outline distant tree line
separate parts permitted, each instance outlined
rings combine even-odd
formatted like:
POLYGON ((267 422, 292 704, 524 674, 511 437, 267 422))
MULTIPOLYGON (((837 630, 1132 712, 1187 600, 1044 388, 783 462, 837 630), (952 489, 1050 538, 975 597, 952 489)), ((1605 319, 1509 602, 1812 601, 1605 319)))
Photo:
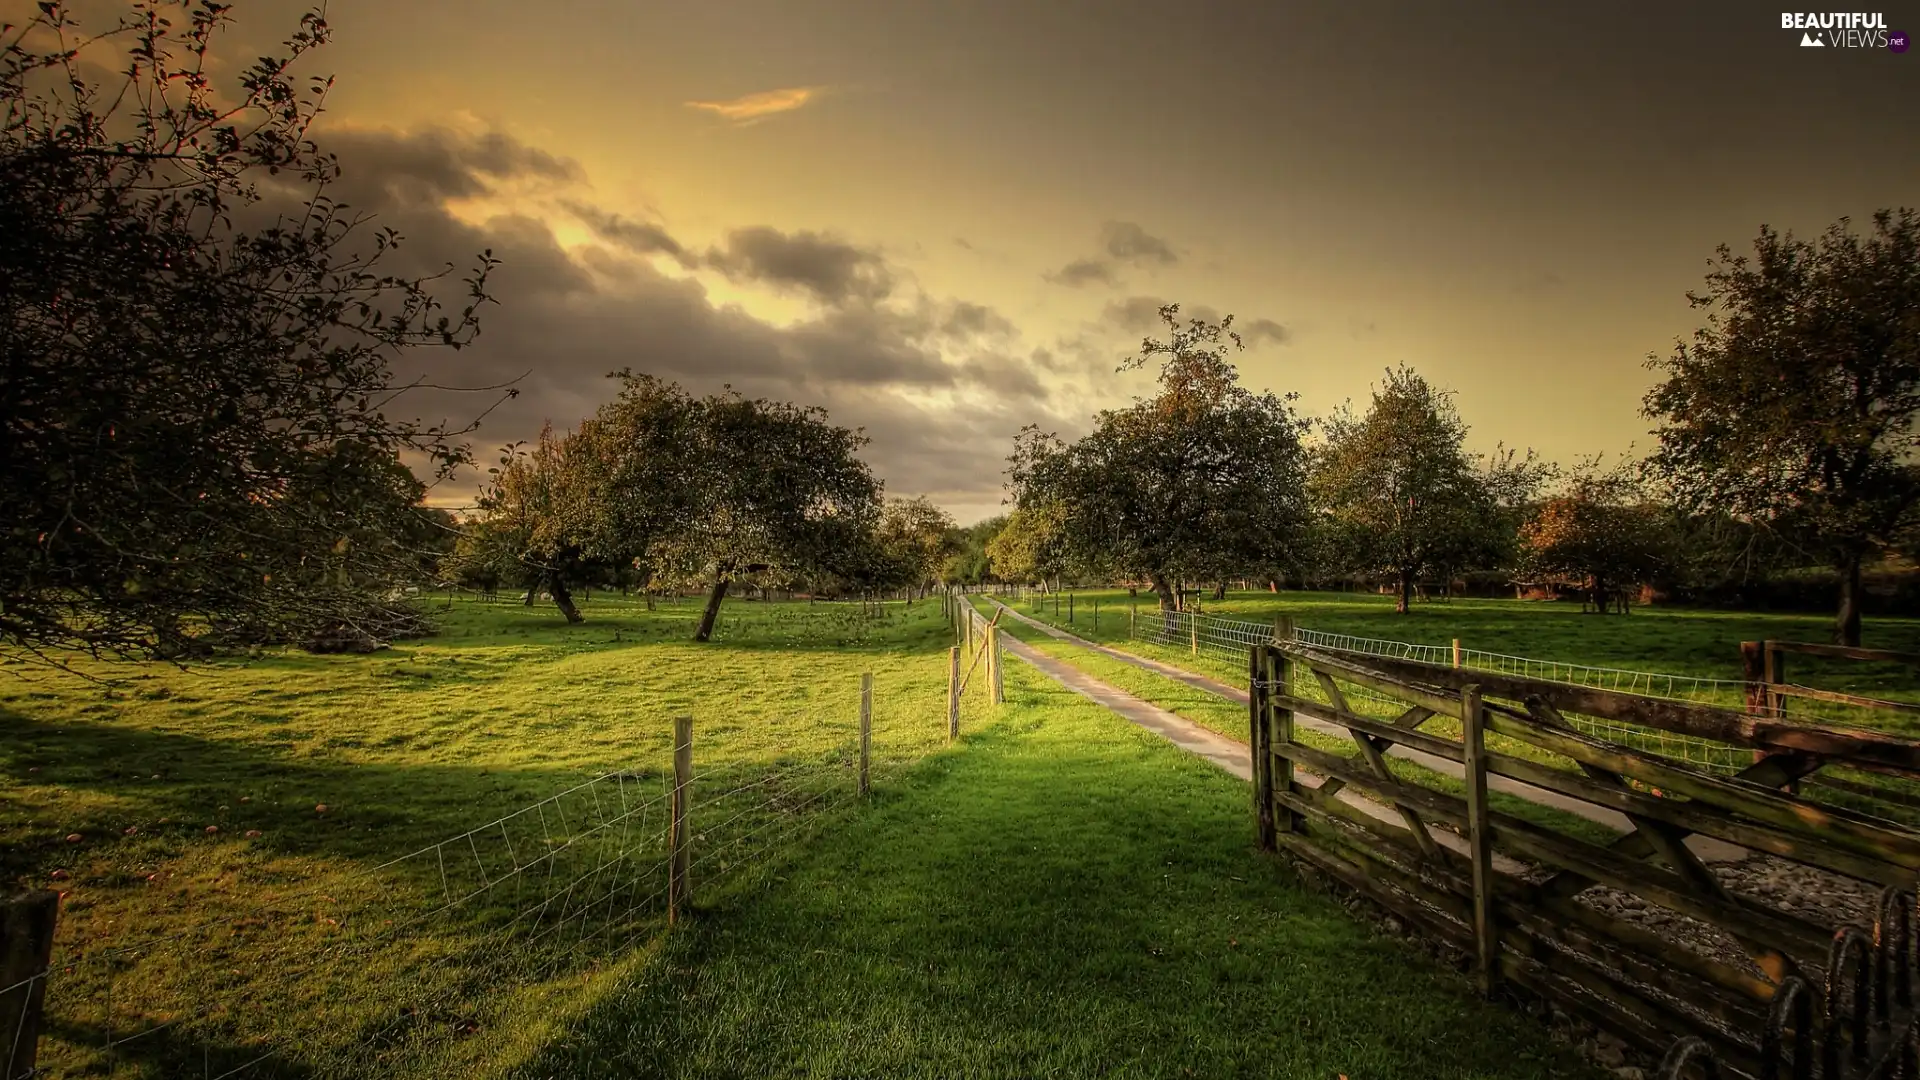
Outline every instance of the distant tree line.
POLYGON ((1752 599, 1783 583, 1829 576, 1837 642, 1857 645, 1869 566, 1911 568, 1920 542, 1920 216, 1906 209, 1879 212, 1864 235, 1843 219, 1811 242, 1762 228, 1750 259, 1723 246, 1704 288, 1688 296, 1706 320, 1691 340, 1647 364, 1661 376, 1642 404, 1657 446, 1645 459, 1594 457, 1563 468, 1510 448, 1474 455, 1452 396, 1407 367, 1388 371, 1363 412, 1346 406, 1314 423, 1295 414, 1290 397, 1246 391, 1227 356, 1242 346, 1231 321, 1181 320, 1177 304, 1161 309, 1165 339, 1148 338, 1122 369, 1158 363, 1160 393, 1129 408, 1099 413, 1089 434, 1071 443, 1030 427, 1017 437, 1007 472, 1012 511, 984 543, 985 574, 1032 582, 1101 578, 1142 582, 1167 610, 1183 607, 1187 583, 1356 581, 1389 585, 1405 613, 1420 584, 1474 577, 1580 591, 1595 612, 1625 611, 1631 593, 1643 588, 1704 600, 1752 599))

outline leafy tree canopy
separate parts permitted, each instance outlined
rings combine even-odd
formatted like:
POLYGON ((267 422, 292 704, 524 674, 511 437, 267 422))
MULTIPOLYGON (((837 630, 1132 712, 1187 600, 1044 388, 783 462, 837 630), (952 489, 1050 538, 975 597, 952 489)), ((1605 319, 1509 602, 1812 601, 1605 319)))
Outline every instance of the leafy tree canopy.
POLYGON ((1183 577, 1218 576, 1286 560, 1305 524, 1302 435, 1307 425, 1293 410, 1294 395, 1257 394, 1240 385, 1227 353, 1244 347, 1229 316, 1216 324, 1199 318, 1180 322, 1178 304, 1161 308, 1167 339, 1147 338, 1122 371, 1159 364, 1159 393, 1128 408, 1100 412, 1091 433, 1070 445, 1033 427, 1022 431, 1009 467, 1009 482, 1020 510, 1059 506, 1065 552, 1088 566, 1150 580, 1167 609, 1180 603, 1172 583, 1183 577))
POLYGON ((1687 295, 1694 308, 1706 311, 1706 323, 1667 357, 1651 357, 1648 364, 1665 378, 1647 394, 1643 409, 1661 442, 1650 461, 1684 507, 1700 511, 1723 511, 1764 523, 1823 553, 1842 579, 1834 637, 1843 644, 1859 643, 1861 563, 1893 542, 1920 505, 1920 471, 1915 468, 1920 412, 1920 218, 1910 209, 1875 213, 1871 230, 1862 236, 1844 217, 1813 242, 1762 227, 1750 258, 1723 245, 1702 289, 1687 295))
POLYGON ((289 66, 328 40, 326 20, 310 13, 283 46, 222 88, 209 76, 208 50, 226 22, 226 5, 202 0, 168 21, 164 4, 143 5, 116 27, 92 34, 55 2, 0 34, 0 522, 0 643, 29 651, 76 647, 122 657, 176 655, 228 636, 296 640, 365 619, 394 585, 419 573, 407 544, 370 541, 405 536, 421 489, 397 460, 423 460, 446 472, 468 460, 463 431, 408 421, 390 363, 396 352, 423 346, 460 347, 475 334, 491 259, 480 255, 457 314, 441 316, 432 280, 384 276, 377 267, 400 237, 367 229, 325 194, 338 166, 306 137, 329 83, 295 79, 289 66), (234 224, 261 197, 255 183, 266 174, 306 191, 293 213, 258 229, 234 224), (97 80, 89 52, 120 45, 126 58, 118 80, 97 80))

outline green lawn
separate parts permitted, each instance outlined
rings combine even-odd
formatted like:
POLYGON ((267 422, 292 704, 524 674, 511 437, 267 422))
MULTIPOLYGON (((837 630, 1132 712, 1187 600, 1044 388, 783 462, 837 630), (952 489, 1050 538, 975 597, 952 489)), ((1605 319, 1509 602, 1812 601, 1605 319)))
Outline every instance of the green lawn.
MULTIPOLYGON (((1477 599, 1415 603, 1410 614, 1396 614, 1392 598, 1370 593, 1230 592, 1225 602, 1203 597, 1196 607, 1204 614, 1262 623, 1289 614, 1300 628, 1443 647, 1458 639, 1463 648, 1545 661, 1722 680, 1741 680, 1740 641, 1765 639, 1828 642, 1831 620, 1819 615, 1734 612, 1677 607, 1637 607, 1626 616, 1582 614, 1578 604, 1477 599)), ((1788 680, 1811 686, 1897 700, 1920 701, 1920 680, 1911 666, 1794 656, 1786 657, 1788 680)), ((1150 611, 1156 599, 1147 593, 1132 599, 1124 588, 1076 591, 1069 622, 1064 602, 1056 615, 1054 597, 1021 599, 1018 610, 1095 640, 1118 644, 1129 640, 1129 607, 1150 611), (1099 609, 1099 628, 1093 626, 1095 603, 1099 609)), ((1920 653, 1920 617, 1870 617, 1864 622, 1864 645, 1920 653)), ((1245 674, 1230 663, 1211 663, 1211 670, 1239 680, 1245 674)))
POLYGON ((964 753, 935 758, 764 881, 763 890, 729 896, 516 1077, 1075 1077, 1476 1078, 1597 1076, 1543 1038, 1539 1026, 1474 997, 1462 976, 1433 966, 1395 939, 1378 936, 1325 896, 1302 890, 1282 865, 1251 852, 1245 785, 1009 660, 1006 716, 967 740, 964 753))
POLYGON ((454 603, 443 635, 364 658, 283 654, 184 671, 150 667, 105 687, 16 665, 0 692, 0 867, 13 884, 65 892, 42 1063, 61 1076, 351 1076, 760 1075, 1578 1076, 1533 1024, 1473 999, 1464 981, 1367 928, 1251 850, 1245 787, 1010 663, 1010 704, 995 711, 969 690, 960 747, 945 746, 945 626, 936 603, 888 606, 879 620, 844 605, 732 603, 719 642, 691 645, 692 606, 645 607, 600 597, 573 628, 547 607, 454 603), (695 919, 668 932, 658 905, 671 717, 695 716, 695 919), (851 795, 858 675, 874 672, 876 793, 865 806, 851 795))
MULTIPOLYGON (((1131 695, 1242 743, 1248 740, 1248 717, 1245 705, 1171 677, 1152 672, 1071 642, 1065 642, 1004 615, 999 624, 1012 636, 1131 695)), ((1493 808, 1602 845, 1615 841, 1619 833, 1587 819, 1497 791, 1489 794, 1493 808)), ((1465 781, 1398 757, 1388 758, 1389 769, 1398 779, 1464 798, 1465 781)), ((1348 737, 1324 734, 1296 726, 1295 739, 1310 747, 1353 759, 1357 745, 1348 737)), ((1555 767, 1574 768, 1571 762, 1522 743, 1495 735, 1496 746, 1504 752, 1524 755, 1555 767)), ((1445 717, 1433 717, 1420 730, 1442 737, 1458 739, 1460 734, 1459 722, 1445 717)), ((1198 670, 1189 657, 1164 648, 1134 649, 1130 642, 1127 647, 1143 655, 1158 652, 1157 659, 1198 670)), ((1363 712, 1391 718, 1397 709, 1369 709, 1366 702, 1352 703, 1363 712)), ((976 596, 977 607, 991 615, 986 599, 976 596)), ((1303 687, 1304 696, 1324 698, 1316 689, 1303 687)), ((1225 679, 1224 671, 1204 672, 1225 679)))
POLYGON ((673 715, 692 714, 707 849, 721 849, 699 872, 717 872, 766 820, 812 809, 810 795, 850 793, 860 673, 873 672, 875 769, 886 777, 944 745, 944 625, 935 602, 891 606, 879 622, 848 606, 730 604, 723 641, 703 648, 688 641, 697 609, 593 600, 587 624, 568 628, 551 608, 455 603, 441 636, 363 658, 284 654, 184 671, 150 667, 111 687, 16 666, 0 688, 0 867, 12 884, 64 891, 50 1053, 74 1070, 98 1066, 106 1042, 153 1029, 115 1054, 162 1076, 184 1055, 243 1062, 256 1046, 299 1046, 298 1063, 316 1069, 365 1070, 370 1045, 395 1062, 420 1056, 403 1044, 501 1029, 516 1002, 490 993, 510 958, 515 979, 575 969, 573 932, 592 928, 604 940, 646 940, 656 923, 673 715), (549 804, 441 850, 427 847, 549 798, 549 804), (400 1023, 387 1009, 396 996, 433 1002, 400 1023), (538 949, 498 948, 514 937, 542 937, 538 949), (633 857, 589 880, 585 876, 622 851, 633 857), (605 893, 606 912, 581 910, 584 898, 605 893), (725 797, 767 774, 773 782, 725 797), (782 805, 755 810, 778 792, 782 805))

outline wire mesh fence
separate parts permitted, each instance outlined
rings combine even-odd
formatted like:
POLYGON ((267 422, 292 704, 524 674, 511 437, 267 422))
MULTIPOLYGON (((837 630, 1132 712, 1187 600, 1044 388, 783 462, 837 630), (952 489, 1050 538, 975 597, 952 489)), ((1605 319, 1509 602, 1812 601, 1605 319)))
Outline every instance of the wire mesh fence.
MULTIPOLYGON (((463 1059, 595 973, 616 966, 665 925, 670 870, 673 773, 639 768, 609 772, 379 865, 299 882, 232 882, 245 899, 208 898, 221 914, 153 933, 142 925, 78 920, 63 927, 48 975, 40 1065, 49 1075, 158 1077, 458 1075, 463 1059)), ((709 896, 768 862, 855 795, 856 740, 786 760, 712 765, 694 770, 685 792, 691 826, 686 861, 694 890, 709 896)))
MULTIPOLYGON (((1354 655, 1366 655, 1474 669, 1691 703, 1739 707, 1745 686, 1738 681, 1671 675, 1533 659, 1474 649, 1372 638, 1294 627, 1291 640, 1311 648, 1354 655)), ((1143 611, 1134 621, 1135 636, 1158 645, 1229 661, 1244 669, 1251 646, 1272 642, 1281 631, 1277 625, 1185 612, 1143 611)), ((1752 750, 1712 740, 1604 718, 1568 713, 1567 722, 1586 734, 1729 775, 1752 764, 1752 750)), ((1400 704, 1360 688, 1347 688, 1349 702, 1371 706, 1360 711, 1389 715, 1400 704)), ((1308 697, 1320 697, 1318 687, 1304 687, 1308 697)))

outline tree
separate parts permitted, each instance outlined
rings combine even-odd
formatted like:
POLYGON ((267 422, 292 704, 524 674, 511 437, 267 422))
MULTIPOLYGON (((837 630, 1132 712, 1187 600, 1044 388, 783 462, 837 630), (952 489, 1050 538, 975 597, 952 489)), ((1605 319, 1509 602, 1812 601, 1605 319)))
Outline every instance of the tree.
POLYGON ((1658 448, 1650 461, 1686 508, 1725 511, 1777 529, 1822 554, 1841 577, 1833 640, 1855 646, 1860 640, 1862 564, 1892 542, 1920 506, 1920 472, 1912 465, 1920 434, 1920 216, 1903 209, 1875 213, 1872 233, 1862 238, 1844 217, 1813 243, 1762 226, 1750 261, 1722 245, 1702 290, 1687 294, 1693 308, 1707 311, 1706 323, 1668 357, 1649 357, 1648 365, 1665 376, 1646 396, 1642 412, 1657 423, 1658 448))
POLYGON ((986 519, 971 526, 954 530, 953 549, 942 570, 942 580, 950 584, 978 585, 986 582, 1008 580, 995 565, 988 552, 990 544, 1007 525, 1008 519, 1004 514, 986 519))
POLYGON ((871 572, 881 486, 856 453, 868 441, 861 432, 832 425, 823 409, 743 397, 732 390, 696 399, 671 382, 623 371, 620 396, 600 411, 592 428, 603 520, 596 528, 607 547, 631 553, 660 576, 704 585, 709 597, 694 639, 708 641, 730 584, 747 576, 821 574, 855 578, 871 572))
POLYGON ((951 517, 924 496, 911 499, 897 498, 887 500, 882 510, 877 530, 877 541, 900 568, 901 583, 923 592, 940 576, 947 561, 958 549, 957 530, 951 517))
POLYGON ((1583 585, 1596 612, 1626 611, 1626 603, 1613 603, 1625 588, 1651 580, 1665 569, 1667 545, 1662 508, 1646 499, 1634 465, 1624 459, 1611 468, 1602 468, 1597 457, 1580 463, 1565 480, 1560 491, 1545 501, 1521 530, 1521 544, 1527 566, 1535 572, 1583 585))
POLYGON ((1016 509, 986 543, 985 552, 994 575, 1002 580, 1045 583, 1059 578, 1068 569, 1070 558, 1066 528, 1068 510, 1060 502, 1034 504, 1016 509))
POLYGON ((1438 390, 1412 370, 1403 367, 1388 371, 1365 416, 1356 416, 1349 403, 1326 421, 1324 443, 1314 453, 1308 489, 1314 508, 1323 518, 1331 549, 1340 552, 1349 567, 1360 572, 1385 574, 1397 581, 1397 612, 1408 613, 1414 582, 1422 576, 1454 570, 1485 559, 1497 535, 1493 475, 1513 477, 1511 456, 1482 477, 1463 445, 1467 433, 1448 392, 1438 390))
POLYGON ((470 341, 492 260, 481 256, 458 316, 440 316, 433 281, 381 275, 376 264, 399 240, 389 229, 372 235, 324 194, 338 167, 306 138, 327 83, 305 90, 287 66, 328 40, 325 19, 310 13, 282 49, 245 70, 230 93, 209 79, 208 49, 226 22, 224 3, 199 2, 174 26, 157 3, 90 39, 57 2, 0 36, 0 521, 0 641, 19 650, 79 648, 127 659, 195 651, 229 632, 294 641, 364 618, 418 568, 405 546, 368 542, 416 511, 418 488, 396 463, 403 454, 446 472, 468 460, 459 430, 404 420, 390 363, 397 350, 470 341), (293 214, 261 229, 239 229, 235 216, 260 202, 257 180, 305 191, 293 214), (96 81, 88 51, 119 39, 128 47, 122 86, 96 81))
POLYGON ((607 476, 598 455, 602 448, 595 422, 588 419, 577 433, 561 436, 546 424, 529 451, 510 447, 480 503, 485 527, 476 534, 480 564, 508 568, 507 577, 525 586, 529 606, 543 585, 569 624, 585 621, 572 599, 571 586, 583 582, 606 553, 602 496, 607 476))
POLYGON ((1065 551, 1093 567, 1149 580, 1168 611, 1181 604, 1171 582, 1201 575, 1227 576, 1235 569, 1285 561, 1304 524, 1302 435, 1307 424, 1292 411, 1294 395, 1256 394, 1241 386, 1226 353, 1243 347, 1229 316, 1217 323, 1195 318, 1181 324, 1178 305, 1167 305, 1159 313, 1167 329, 1167 340, 1144 339, 1138 354, 1122 363, 1122 371, 1159 363, 1159 394, 1132 407, 1099 413, 1092 433, 1070 445, 1031 426, 1018 437, 1008 474, 1017 507, 1031 511, 1052 504, 1061 508, 1065 551))

